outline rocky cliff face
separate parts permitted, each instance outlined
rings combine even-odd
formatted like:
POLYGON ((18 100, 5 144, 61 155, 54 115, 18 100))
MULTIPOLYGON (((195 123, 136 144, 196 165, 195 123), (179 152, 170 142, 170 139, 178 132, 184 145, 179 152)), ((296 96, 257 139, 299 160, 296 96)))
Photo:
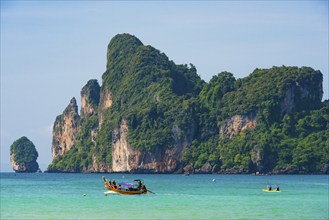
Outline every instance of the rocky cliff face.
POLYGON ((81 93, 81 117, 84 118, 91 116, 97 112, 98 105, 100 100, 100 87, 97 81, 98 80, 89 80, 86 85, 82 88, 81 93))
POLYGON ((79 122, 80 117, 78 113, 78 109, 77 105, 76 100, 75 98, 72 98, 69 105, 67 107, 61 115, 57 116, 53 128, 52 152, 52 157, 53 161, 58 155, 62 156, 69 151, 72 147, 74 143, 75 139, 80 127, 79 122))
POLYGON ((303 77, 298 79, 289 86, 284 92, 284 97, 281 101, 280 104, 281 114, 281 118, 285 114, 290 114, 294 110, 310 110, 316 108, 320 105, 322 98, 323 94, 322 79, 322 75, 317 73, 313 78, 309 78, 303 77))
POLYGON ((84 170, 84 172, 98 172, 102 173, 107 172, 113 172, 113 170, 111 164, 105 161, 98 161, 94 153, 92 156, 92 162, 90 168, 88 170, 84 170))
POLYGON ((255 113, 251 113, 247 115, 235 115, 232 117, 224 121, 223 125, 221 125, 220 130, 220 137, 223 139, 227 138, 231 139, 235 136, 240 134, 246 129, 254 128, 256 125, 256 118, 255 113))
POLYGON ((112 93, 111 93, 106 85, 103 85, 102 90, 103 90, 101 94, 100 95, 99 113, 99 126, 101 129, 101 126, 104 120, 104 115, 105 111, 109 109, 112 105, 112 93))
POLYGON ((15 154, 12 154, 10 157, 11 164, 13 169, 16 173, 34 173, 38 171, 39 170, 39 166, 37 162, 35 161, 30 162, 26 163, 19 163, 15 161, 15 154))
POLYGON ((114 172, 129 172, 135 167, 139 164, 138 158, 138 151, 134 150, 130 145, 127 138, 128 134, 128 127, 126 121, 123 119, 121 123, 120 128, 114 130, 113 134, 112 155, 112 167, 114 172))
POLYGON ((172 135, 174 139, 174 146, 166 149, 157 149, 151 152, 138 150, 134 149, 129 143, 128 139, 128 135, 129 129, 127 125, 127 122, 123 119, 121 123, 120 128, 116 129, 113 134, 112 155, 112 168, 113 172, 143 172, 147 173, 151 172, 162 173, 170 173, 178 171, 181 169, 180 165, 180 159, 183 149, 191 144, 194 128, 190 131, 191 135, 188 137, 179 137, 180 131, 181 133, 179 126, 174 126, 172 130, 172 135))
POLYGON ((284 98, 283 99, 280 104, 281 112, 281 117, 285 114, 290 114, 295 107, 295 88, 293 87, 289 87, 285 92, 284 98))

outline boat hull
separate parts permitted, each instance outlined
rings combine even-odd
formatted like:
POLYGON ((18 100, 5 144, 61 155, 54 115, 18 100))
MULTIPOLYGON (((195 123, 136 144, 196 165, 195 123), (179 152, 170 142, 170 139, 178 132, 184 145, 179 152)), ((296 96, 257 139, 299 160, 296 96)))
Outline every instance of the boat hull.
POLYGON ((271 190, 265 189, 264 189, 261 191, 268 193, 278 193, 282 191, 271 190))
POLYGON ((132 191, 128 190, 121 190, 116 186, 110 185, 109 183, 105 183, 104 186, 110 191, 121 194, 129 195, 133 195, 146 194, 147 192, 147 190, 132 191))

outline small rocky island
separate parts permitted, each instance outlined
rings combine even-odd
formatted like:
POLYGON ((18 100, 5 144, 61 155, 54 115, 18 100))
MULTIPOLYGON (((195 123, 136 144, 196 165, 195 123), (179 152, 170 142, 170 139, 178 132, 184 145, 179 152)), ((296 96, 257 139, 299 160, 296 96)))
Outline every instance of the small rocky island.
POLYGON ((24 136, 14 141, 10 148, 10 158, 13 170, 16 172, 21 173, 29 173, 38 172, 40 171, 39 166, 37 162, 38 153, 35 147, 35 145, 26 137, 24 136))

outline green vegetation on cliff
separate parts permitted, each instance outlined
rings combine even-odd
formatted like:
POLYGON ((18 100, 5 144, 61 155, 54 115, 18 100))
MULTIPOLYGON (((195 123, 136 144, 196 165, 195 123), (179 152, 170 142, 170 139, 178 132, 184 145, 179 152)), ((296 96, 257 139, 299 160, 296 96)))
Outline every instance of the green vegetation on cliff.
POLYGON ((137 38, 128 34, 121 34, 114 37, 108 45, 106 70, 102 77, 103 85, 99 87, 97 81, 90 81, 80 95, 89 97, 88 101, 95 110, 90 117, 82 117, 79 124, 80 128, 73 147, 68 153, 55 159, 48 169, 61 171, 78 172, 92 170, 93 163, 103 163, 112 166, 112 145, 119 136, 113 135, 119 130, 123 120, 127 121, 129 144, 135 149, 153 154, 184 145, 180 159, 175 171, 189 170, 191 172, 218 172, 241 173, 259 172, 296 173, 328 173, 329 150, 328 101, 322 102, 322 73, 309 67, 273 67, 269 69, 257 69, 247 77, 236 80, 231 72, 222 72, 215 76, 207 83, 200 79, 193 65, 177 65, 163 53, 150 46, 146 46, 137 38), (109 105, 104 107, 106 97, 110 97, 109 105))
MULTIPOLYGON (((99 93, 110 91, 113 95, 111 99, 111 108, 105 110, 100 108, 91 118, 81 118, 80 129, 73 147, 66 155, 57 157, 47 170, 54 170, 76 172, 89 169, 93 155, 97 162, 104 161, 108 164, 112 164, 112 144, 114 131, 119 128, 122 119, 126 119, 129 129, 129 143, 135 148, 140 150, 155 151, 164 150, 175 145, 175 141, 172 137, 173 129, 178 128, 178 139, 187 136, 192 136, 190 125, 197 126, 193 116, 195 100, 204 83, 196 73, 196 68, 192 65, 177 65, 164 54, 152 47, 143 45, 136 37, 126 34, 122 34, 113 38, 108 47, 108 58, 107 69, 102 78, 103 84, 99 93), (97 128, 97 135, 92 141, 91 131, 97 128), (100 114, 104 122, 98 127, 100 114)), ((90 98, 99 100, 99 96, 89 96, 92 87, 87 87, 93 83, 88 82, 82 91, 80 95, 86 95, 90 98)))
POLYGON ((97 81, 98 80, 89 80, 86 85, 82 88, 81 92, 81 96, 86 96, 87 98, 86 102, 90 103, 93 108, 97 109, 100 99, 100 87, 97 81))
POLYGON ((36 172, 39 168, 38 163, 36 162, 38 155, 38 153, 34 145, 27 137, 23 136, 15 141, 13 143, 10 147, 10 152, 13 169, 17 172, 36 172))
MULTIPOLYGON (((203 82, 197 74, 194 65, 177 65, 170 61, 167 56, 154 48, 150 46, 145 46, 137 39, 133 36, 126 34, 118 35, 112 39, 108 49, 108 59, 107 70, 103 75, 103 87, 107 87, 113 94, 113 104, 108 113, 108 120, 111 124, 109 130, 117 128, 122 118, 127 119, 129 129, 129 138, 130 144, 136 148, 141 150, 145 149, 151 151, 156 148, 163 148, 173 145, 172 132, 172 128, 176 125, 183 129, 187 129, 190 124, 195 120, 188 115, 190 98, 197 96, 202 87, 203 82)), ((107 133, 106 135, 111 135, 111 133, 107 133)))
MULTIPOLYGON (((328 102, 321 103, 322 93, 322 74, 308 67, 299 68, 282 66, 269 69, 257 69, 246 78, 235 80, 231 73, 224 72, 213 77, 200 93, 200 100, 210 111, 209 117, 215 119, 218 126, 216 132, 228 123, 227 119, 235 115, 255 121, 256 125, 244 130, 232 139, 223 137, 218 139, 215 144, 212 138, 189 150, 193 153, 184 152, 183 160, 197 167, 207 162, 221 166, 222 172, 231 172, 235 173, 248 172, 308 173, 313 172, 328 172, 328 154, 329 150, 328 139, 328 125, 329 119, 328 102), (193 158, 193 154, 198 156, 193 158), (250 119, 251 114, 254 118, 250 119)), ((239 127, 239 120, 234 126, 239 127)))
POLYGON ((261 113, 267 121, 273 122, 279 120, 286 113, 290 113, 294 110, 309 110, 318 108, 321 104, 322 92, 322 75, 320 71, 316 71, 308 67, 297 68, 299 67, 289 67, 283 66, 281 67, 275 67, 268 69, 257 69, 252 73, 248 77, 236 80, 231 73, 223 72, 212 78, 209 83, 205 86, 200 94, 200 100, 210 109, 220 116, 220 120, 224 120, 227 118, 237 114, 246 114, 253 112, 262 111, 261 113))
POLYGON ((252 130, 248 130, 243 134, 234 138, 233 140, 220 140, 219 149, 218 153, 221 157, 222 169, 237 172, 249 172, 253 171, 283 173, 324 173, 328 172, 329 150, 329 107, 328 102, 324 102, 319 110, 296 112, 293 114, 286 114, 283 119, 268 126, 260 120, 256 128, 252 130))

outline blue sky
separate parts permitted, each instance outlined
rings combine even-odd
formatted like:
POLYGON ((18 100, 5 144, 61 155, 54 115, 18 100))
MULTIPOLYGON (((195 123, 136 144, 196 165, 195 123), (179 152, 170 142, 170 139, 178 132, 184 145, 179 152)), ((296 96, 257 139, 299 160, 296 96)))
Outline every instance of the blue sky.
POLYGON ((35 144, 39 154, 38 161, 43 171, 51 161, 51 153, 52 127, 57 115, 61 114, 73 96, 77 98, 80 109, 80 91, 89 79, 97 79, 101 84, 101 76, 105 70, 107 45, 112 37, 119 33, 130 33, 139 38, 144 44, 153 46, 163 52, 177 64, 194 64, 201 78, 207 81, 214 75, 223 71, 232 72, 236 78, 246 77, 256 68, 269 68, 273 66, 309 66, 322 72, 324 76, 324 99, 328 99, 328 1, 178 1, 142 1, 138 2, 128 1, 1 1, 1 164, 0 171, 11 171, 9 149, 14 140, 26 135, 35 144))

